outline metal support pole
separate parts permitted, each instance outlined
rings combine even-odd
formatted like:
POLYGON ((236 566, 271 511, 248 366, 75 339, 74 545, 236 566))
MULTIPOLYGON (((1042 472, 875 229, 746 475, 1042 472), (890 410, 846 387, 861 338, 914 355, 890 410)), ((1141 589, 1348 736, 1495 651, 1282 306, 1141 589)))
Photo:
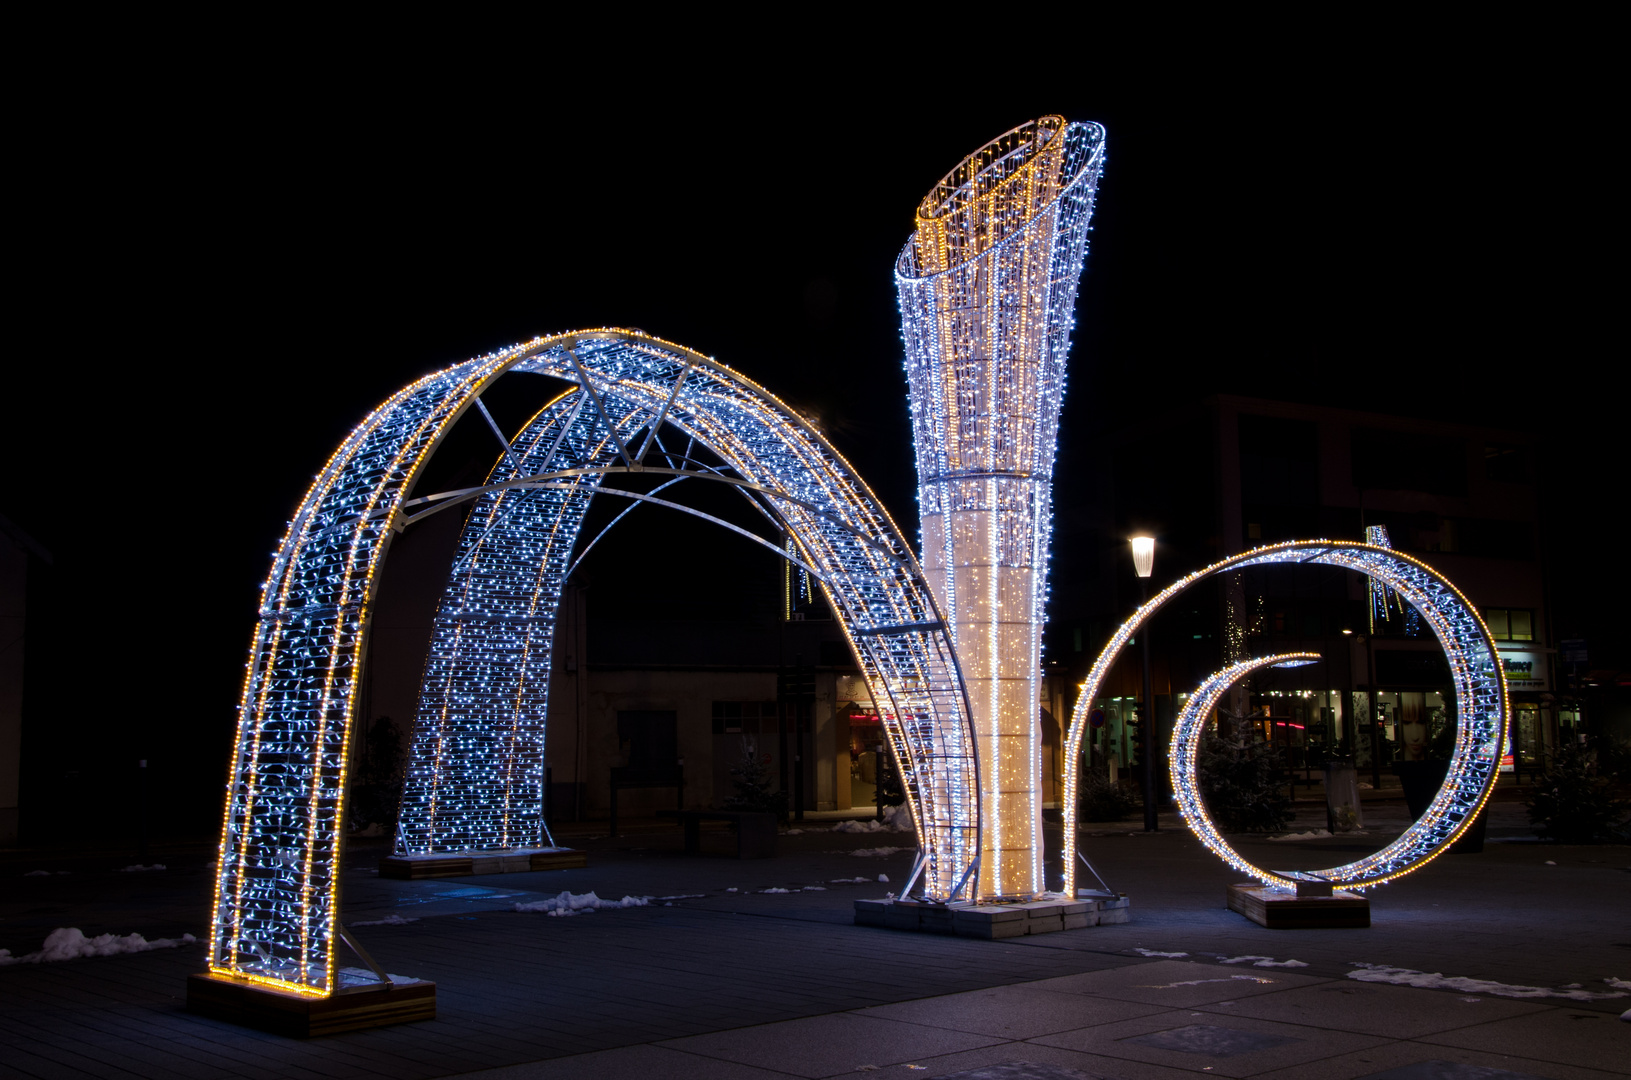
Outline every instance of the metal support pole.
MULTIPOLYGON (((1151 622, 1147 621, 1138 631, 1142 644, 1143 666, 1143 702, 1140 720, 1143 725, 1144 745, 1143 760, 1140 764, 1142 776, 1144 807, 1144 827, 1146 831, 1158 831, 1155 764, 1157 738, 1152 683, 1150 648, 1151 622)), ((1141 605, 1148 602, 1148 580, 1140 577, 1141 605)))

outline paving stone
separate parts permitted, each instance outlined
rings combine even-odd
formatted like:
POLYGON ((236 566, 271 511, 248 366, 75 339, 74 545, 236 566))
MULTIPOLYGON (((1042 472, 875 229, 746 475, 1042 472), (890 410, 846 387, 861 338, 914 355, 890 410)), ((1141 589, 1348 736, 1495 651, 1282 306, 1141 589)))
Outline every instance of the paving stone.
POLYGON ((1262 1051, 1303 1040, 1294 1037, 1233 1029, 1201 1024, 1194 1024, 1130 1038, 1124 1041, 1144 1046, 1223 1058, 1262 1051))

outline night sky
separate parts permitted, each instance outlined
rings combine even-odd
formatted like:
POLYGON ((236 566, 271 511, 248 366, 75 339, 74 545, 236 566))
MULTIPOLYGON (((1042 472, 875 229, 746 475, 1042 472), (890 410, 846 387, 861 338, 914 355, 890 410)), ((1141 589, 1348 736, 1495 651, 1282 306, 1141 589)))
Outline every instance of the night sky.
POLYGON ((89 770, 145 754, 217 792, 258 588, 288 515, 330 450, 368 410, 406 382, 448 363, 541 333, 605 325, 636 327, 714 356, 820 418, 823 427, 914 537, 913 466, 891 269, 921 196, 963 156, 1006 129, 1048 111, 1105 124, 1110 148, 1079 302, 1055 502, 1068 503, 1114 440, 1137 439, 1141 420, 1219 391, 1519 428, 1540 438, 1558 635, 1587 634, 1598 658, 1625 665, 1617 501, 1624 498, 1622 345, 1602 332, 1611 279, 1600 264, 1609 149, 1595 135, 1592 65, 1543 81, 1500 51, 1446 61, 1427 54, 1284 65, 1150 63, 1113 76, 1088 70, 1038 86, 1025 76, 942 108, 886 79, 867 84, 820 66, 617 87, 595 77, 477 80, 385 67, 364 80, 333 69, 227 74, 204 85, 173 75, 107 104, 67 164, 38 175, 28 249, 36 266, 21 305, 33 355, 8 365, 3 512, 54 552, 61 647, 53 699, 89 770))

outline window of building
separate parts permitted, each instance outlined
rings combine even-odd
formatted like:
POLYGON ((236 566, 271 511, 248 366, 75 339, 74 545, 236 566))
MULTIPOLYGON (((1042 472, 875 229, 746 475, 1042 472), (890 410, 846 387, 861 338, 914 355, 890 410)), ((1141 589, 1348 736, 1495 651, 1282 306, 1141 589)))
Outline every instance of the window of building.
POLYGON ((757 734, 763 731, 775 731, 777 716, 777 703, 773 701, 713 701, 712 706, 712 733, 717 734, 757 734))
POLYGON ((1365 490, 1399 490, 1458 496, 1467 495, 1467 450, 1464 440, 1389 430, 1355 428, 1351 434, 1352 479, 1355 486, 1365 490))
POLYGON ((1498 482, 1528 484, 1533 482, 1532 456, 1528 447, 1487 443, 1484 447, 1484 455, 1487 479, 1498 482))
POLYGON ((1485 621, 1496 640, 1522 641, 1534 641, 1534 614, 1532 610, 1526 609, 1486 608, 1484 612, 1485 621))

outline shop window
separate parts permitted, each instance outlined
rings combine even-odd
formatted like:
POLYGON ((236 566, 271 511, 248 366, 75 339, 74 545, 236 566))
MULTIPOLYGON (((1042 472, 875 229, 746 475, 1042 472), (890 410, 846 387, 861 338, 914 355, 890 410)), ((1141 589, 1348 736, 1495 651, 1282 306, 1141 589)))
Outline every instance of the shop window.
POLYGON ((1529 642, 1534 640, 1534 614, 1532 610, 1521 609, 1489 608, 1484 611, 1485 620, 1494 638, 1500 640, 1529 642))

